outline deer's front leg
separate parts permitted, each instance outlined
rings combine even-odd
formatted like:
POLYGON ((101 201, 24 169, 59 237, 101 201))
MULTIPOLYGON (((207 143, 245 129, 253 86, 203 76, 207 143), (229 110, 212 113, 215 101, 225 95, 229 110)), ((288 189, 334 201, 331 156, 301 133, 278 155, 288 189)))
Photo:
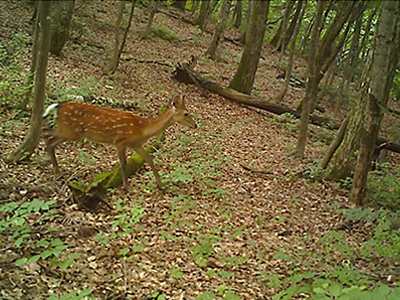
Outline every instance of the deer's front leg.
POLYGON ((141 146, 135 146, 134 148, 137 153, 149 164, 153 171, 155 177, 156 179, 157 185, 162 191, 163 187, 162 182, 157 169, 153 161, 153 157, 141 146))

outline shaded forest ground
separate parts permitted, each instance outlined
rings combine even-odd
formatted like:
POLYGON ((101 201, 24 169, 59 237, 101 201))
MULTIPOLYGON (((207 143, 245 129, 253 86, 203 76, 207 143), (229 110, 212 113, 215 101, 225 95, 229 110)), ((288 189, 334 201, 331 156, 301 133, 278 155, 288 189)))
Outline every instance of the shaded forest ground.
MULTIPOLYGON (((287 156, 297 143, 298 121, 232 103, 218 96, 202 97, 196 87, 180 84, 172 79, 173 64, 187 60, 194 53, 198 58, 198 71, 204 77, 224 85, 232 78, 240 59, 241 47, 227 41, 220 46, 221 59, 213 62, 204 55, 212 37, 197 28, 158 12, 152 25, 164 34, 164 39, 156 35, 141 40, 140 35, 147 23, 142 8, 135 8, 134 20, 117 73, 110 77, 100 71, 109 60, 113 42, 113 26, 117 2, 77 2, 72 41, 66 45, 61 58, 50 57, 48 69, 48 96, 52 99, 67 99, 68 95, 99 96, 130 104, 138 115, 151 116, 177 92, 185 93, 187 105, 199 126, 195 131, 175 125, 166 132, 167 139, 157 157, 157 163, 168 188, 164 195, 155 188, 155 181, 148 165, 128 180, 132 188, 128 193, 122 187, 111 190, 106 201, 113 207, 112 211, 83 212, 77 209, 65 181, 75 179, 88 183, 98 172, 110 170, 118 162, 115 150, 110 146, 86 142, 66 143, 58 147, 57 157, 61 164, 63 177, 55 182, 52 168, 48 165, 43 142, 29 161, 13 164, 4 162, 4 156, 22 142, 28 127, 29 115, 14 112, 6 105, 1 106, 0 175, 2 203, 13 201, 22 203, 36 199, 56 201, 52 214, 41 212, 30 214, 27 223, 34 228, 18 247, 10 234, 0 236, 1 251, 0 256, 1 275, 0 284, 3 299, 46 299, 52 292, 59 295, 76 290, 93 289, 92 295, 100 299, 140 299, 155 292, 170 299, 193 299, 202 294, 213 293, 222 298, 238 296, 242 299, 271 299, 281 288, 276 279, 283 281, 294 273, 320 272, 343 264, 343 253, 339 248, 329 247, 320 240, 333 231, 340 233, 346 247, 353 250, 369 238, 372 225, 362 223, 337 231, 344 223, 338 209, 352 207, 339 183, 312 179, 315 169, 334 133, 326 129, 310 126, 310 136, 307 146, 306 161, 287 156), (44 259, 19 267, 14 266, 17 259, 37 254, 44 249, 36 244, 41 239, 60 238, 66 247, 59 256, 59 261, 69 257, 74 262, 65 269, 44 259), (171 67, 150 63, 136 63, 129 58, 169 63, 171 67), (252 172, 242 166, 263 171, 252 172)), ((6 44, 31 31, 32 7, 22 2, 1 1, 0 19, 4 20, 1 38, 6 44)), ((283 82, 275 79, 279 73, 275 66, 278 56, 265 46, 256 79, 254 95, 273 99, 283 82)), ((371 275, 380 272, 398 281, 398 266, 392 262, 361 262, 351 267, 371 275)), ((305 90, 291 88, 285 100, 286 106, 297 107, 305 90)), ((30 45, 21 46, 22 74, 29 69, 30 45)), ((299 60, 298 77, 305 77, 305 63, 299 60)), ((237 32, 228 29, 227 35, 235 39, 237 32)))

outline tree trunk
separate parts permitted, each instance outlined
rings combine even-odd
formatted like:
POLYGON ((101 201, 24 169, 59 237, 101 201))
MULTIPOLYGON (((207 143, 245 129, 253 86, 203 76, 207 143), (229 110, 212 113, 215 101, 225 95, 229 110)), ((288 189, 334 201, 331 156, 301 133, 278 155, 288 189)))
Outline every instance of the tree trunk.
MULTIPOLYGON (((372 79, 370 72, 371 72, 371 63, 377 63, 372 61, 373 59, 380 58, 377 53, 371 53, 365 67, 361 78, 362 84, 361 83, 362 88, 352 109, 352 117, 350 121, 345 136, 341 145, 335 158, 333 167, 330 173, 330 177, 338 179, 343 179, 351 175, 354 169, 356 158, 356 154, 360 147, 360 139, 362 130, 366 130, 364 124, 368 118, 367 113, 372 109, 367 106, 372 104, 370 97, 371 96, 366 88, 367 86, 372 89, 371 84, 377 84, 383 86, 385 85, 381 82, 384 77, 386 81, 387 75, 372 79), (371 82, 378 79, 379 83, 371 82)), ((375 36, 374 41, 381 41, 375 36)), ((386 60, 390 62, 387 55, 386 60)), ((382 65, 382 69, 386 67, 382 65)), ((372 46, 378 49, 375 45, 372 46)))
POLYGON ((215 59, 216 55, 216 51, 219 43, 223 38, 223 35, 229 15, 229 11, 232 0, 224 0, 219 14, 219 18, 210 46, 207 51, 207 55, 211 57, 211 59, 215 59))
POLYGON ((307 0, 303 0, 301 1, 299 1, 294 15, 290 23, 289 27, 285 30, 284 35, 282 41, 281 48, 281 53, 284 53, 289 43, 294 32, 295 27, 297 23, 301 9, 302 5, 302 3, 300 3, 307 0))
POLYGON ((231 88, 246 94, 250 94, 252 90, 257 69, 264 37, 269 8, 269 1, 256 1, 252 4, 254 5, 248 29, 248 34, 240 63, 237 71, 229 86, 231 88))
POLYGON ((292 11, 293 6, 293 2, 292 0, 288 0, 286 3, 286 7, 281 21, 277 31, 276 32, 273 38, 271 39, 270 44, 274 46, 276 46, 275 47, 274 51, 278 51, 281 47, 285 31, 286 31, 287 25, 289 21, 290 15, 292 11))
POLYGON ((369 47, 366 47, 367 43, 368 43, 371 31, 373 20, 376 14, 378 9, 377 6, 374 6, 373 10, 370 15, 368 20, 367 23, 366 27, 364 31, 364 36, 363 36, 360 48, 361 52, 362 50, 361 60, 364 64, 368 51, 369 47))
POLYGON ((33 37, 32 52, 32 56, 31 60, 29 73, 27 77, 27 89, 25 94, 21 103, 19 104, 18 109, 22 110, 26 110, 27 107, 30 100, 31 100, 33 87, 34 85, 34 77, 37 64, 39 44, 40 30, 40 20, 39 13, 38 6, 37 3, 35 7, 36 15, 35 25, 33 37))
POLYGON ((237 0, 234 10, 232 18, 232 22, 235 28, 240 28, 242 20, 242 0, 237 0))
POLYGON ((51 26, 51 1, 40 1, 40 33, 39 52, 35 80, 35 98, 29 130, 22 145, 20 146, 13 152, 8 155, 7 160, 16 162, 28 158, 32 154, 38 145, 42 130, 45 95, 46 79, 46 73, 50 46, 51 26))
POLYGON ((200 2, 200 0, 193 0, 191 10, 191 17, 192 17, 196 10, 200 2))
POLYGON ((111 74, 115 73, 119 63, 121 54, 123 50, 128 32, 131 25, 135 5, 135 1, 132 2, 127 26, 125 27, 123 35, 121 41, 120 33, 120 29, 123 17, 123 13, 125 8, 125 1, 120 1, 118 10, 118 14, 116 23, 115 28, 115 42, 113 56, 108 66, 105 67, 105 71, 111 74))
POLYGON ((298 19, 297 20, 296 26, 291 40, 291 47, 289 56, 289 60, 285 76, 285 82, 280 93, 277 97, 277 101, 281 102, 286 94, 289 86, 289 83, 292 72, 295 51, 296 41, 299 31, 302 20, 306 7, 307 1, 300 1, 302 6, 300 14, 298 19))
POLYGON ((185 11, 186 4, 186 0, 175 0, 172 5, 174 7, 180 10, 185 11))
MULTIPOLYGON (((316 62, 316 71, 317 77, 315 83, 315 93, 317 89, 319 84, 319 83, 337 56, 340 51, 343 47, 352 24, 354 17, 349 21, 346 28, 343 33, 341 39, 335 47, 335 41, 338 37, 344 25, 350 17, 351 13, 355 4, 359 7, 366 5, 363 3, 356 3, 349 1, 345 2, 347 3, 342 4, 342 11, 336 15, 335 19, 331 23, 318 48, 316 62)), ((313 101, 310 105, 310 112, 312 113, 316 107, 316 103, 317 97, 313 97, 313 101)), ((357 9, 353 11, 360 11, 357 9)))
POLYGON ((307 27, 306 33, 304 34, 300 48, 299 56, 304 56, 305 50, 306 52, 307 44, 308 40, 312 30, 313 26, 315 20, 313 15, 307 27))
POLYGON ((328 150, 323 158, 318 166, 322 169, 326 169, 334 154, 337 149, 342 142, 350 119, 351 114, 348 114, 345 119, 342 123, 337 134, 335 138, 330 145, 328 150))
POLYGON ((308 126, 310 111, 310 103, 312 103, 312 97, 316 94, 312 89, 316 89, 315 82, 317 77, 316 70, 316 55, 320 33, 320 29, 322 18, 324 4, 324 0, 318 0, 316 16, 315 17, 315 21, 312 32, 310 44, 310 48, 308 62, 308 78, 306 86, 306 94, 302 102, 302 111, 300 123, 299 136, 297 145, 295 153, 298 157, 303 158, 305 150, 305 146, 307 139, 308 130, 308 126))
POLYGON ((200 10, 200 12, 198 16, 194 22, 194 24, 199 26, 203 31, 205 24, 208 14, 208 10, 210 5, 210 0, 202 0, 200 10))
POLYGON ((154 2, 150 11, 146 28, 142 36, 144 38, 145 38, 150 34, 151 30, 152 23, 154 19, 154 17, 158 9, 159 5, 159 0, 154 0, 154 2))
POLYGON ((361 204, 364 195, 367 178, 375 143, 377 138, 380 126, 387 103, 397 64, 399 60, 399 18, 400 3, 397 1, 384 1, 382 7, 372 45, 371 52, 364 70, 366 79, 362 87, 358 101, 366 101, 366 106, 365 118, 361 124, 360 137, 361 135, 360 149, 355 169, 352 188, 351 187, 350 199, 357 204, 361 204))
POLYGON ((245 22, 244 23, 240 29, 240 31, 239 42, 243 45, 245 44, 246 40, 247 29, 249 25, 250 21, 250 17, 252 13, 252 11, 253 5, 255 0, 249 0, 248 4, 248 8, 246 14, 245 22))
POLYGON ((74 8, 75 0, 70 0, 68 1, 55 1, 56 7, 55 13, 51 27, 51 35, 50 52, 58 56, 60 56, 63 48, 65 44, 69 38, 69 30, 74 8))

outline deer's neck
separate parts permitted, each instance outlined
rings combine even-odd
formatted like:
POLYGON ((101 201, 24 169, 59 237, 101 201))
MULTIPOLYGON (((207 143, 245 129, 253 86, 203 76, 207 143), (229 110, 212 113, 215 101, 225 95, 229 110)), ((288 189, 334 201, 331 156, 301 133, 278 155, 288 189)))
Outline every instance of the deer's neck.
POLYGON ((144 135, 148 138, 149 138, 156 135, 160 133, 173 124, 173 120, 172 120, 175 113, 175 107, 171 107, 158 117, 153 119, 149 119, 148 124, 148 125, 144 131, 144 135))

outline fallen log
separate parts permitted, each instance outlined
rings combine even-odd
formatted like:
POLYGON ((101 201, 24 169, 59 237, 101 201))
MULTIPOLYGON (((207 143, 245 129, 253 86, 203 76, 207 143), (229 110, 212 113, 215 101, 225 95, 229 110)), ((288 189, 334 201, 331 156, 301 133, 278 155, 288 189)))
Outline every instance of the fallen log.
MULTIPOLYGON (((256 98, 229 88, 223 87, 217 83, 208 80, 203 78, 194 72, 191 64, 186 63, 182 65, 178 63, 175 67, 174 77, 177 81, 189 84, 195 84, 202 88, 220 95, 234 102, 259 108, 279 115, 287 113, 299 118, 301 117, 301 112, 290 108, 286 106, 269 103, 265 100, 256 98)), ((336 130, 340 128, 339 124, 328 118, 312 115, 310 117, 310 123, 332 129, 336 130)), ((400 153, 400 145, 382 137, 378 137, 377 141, 377 145, 386 144, 385 149, 398 153, 400 153)))

